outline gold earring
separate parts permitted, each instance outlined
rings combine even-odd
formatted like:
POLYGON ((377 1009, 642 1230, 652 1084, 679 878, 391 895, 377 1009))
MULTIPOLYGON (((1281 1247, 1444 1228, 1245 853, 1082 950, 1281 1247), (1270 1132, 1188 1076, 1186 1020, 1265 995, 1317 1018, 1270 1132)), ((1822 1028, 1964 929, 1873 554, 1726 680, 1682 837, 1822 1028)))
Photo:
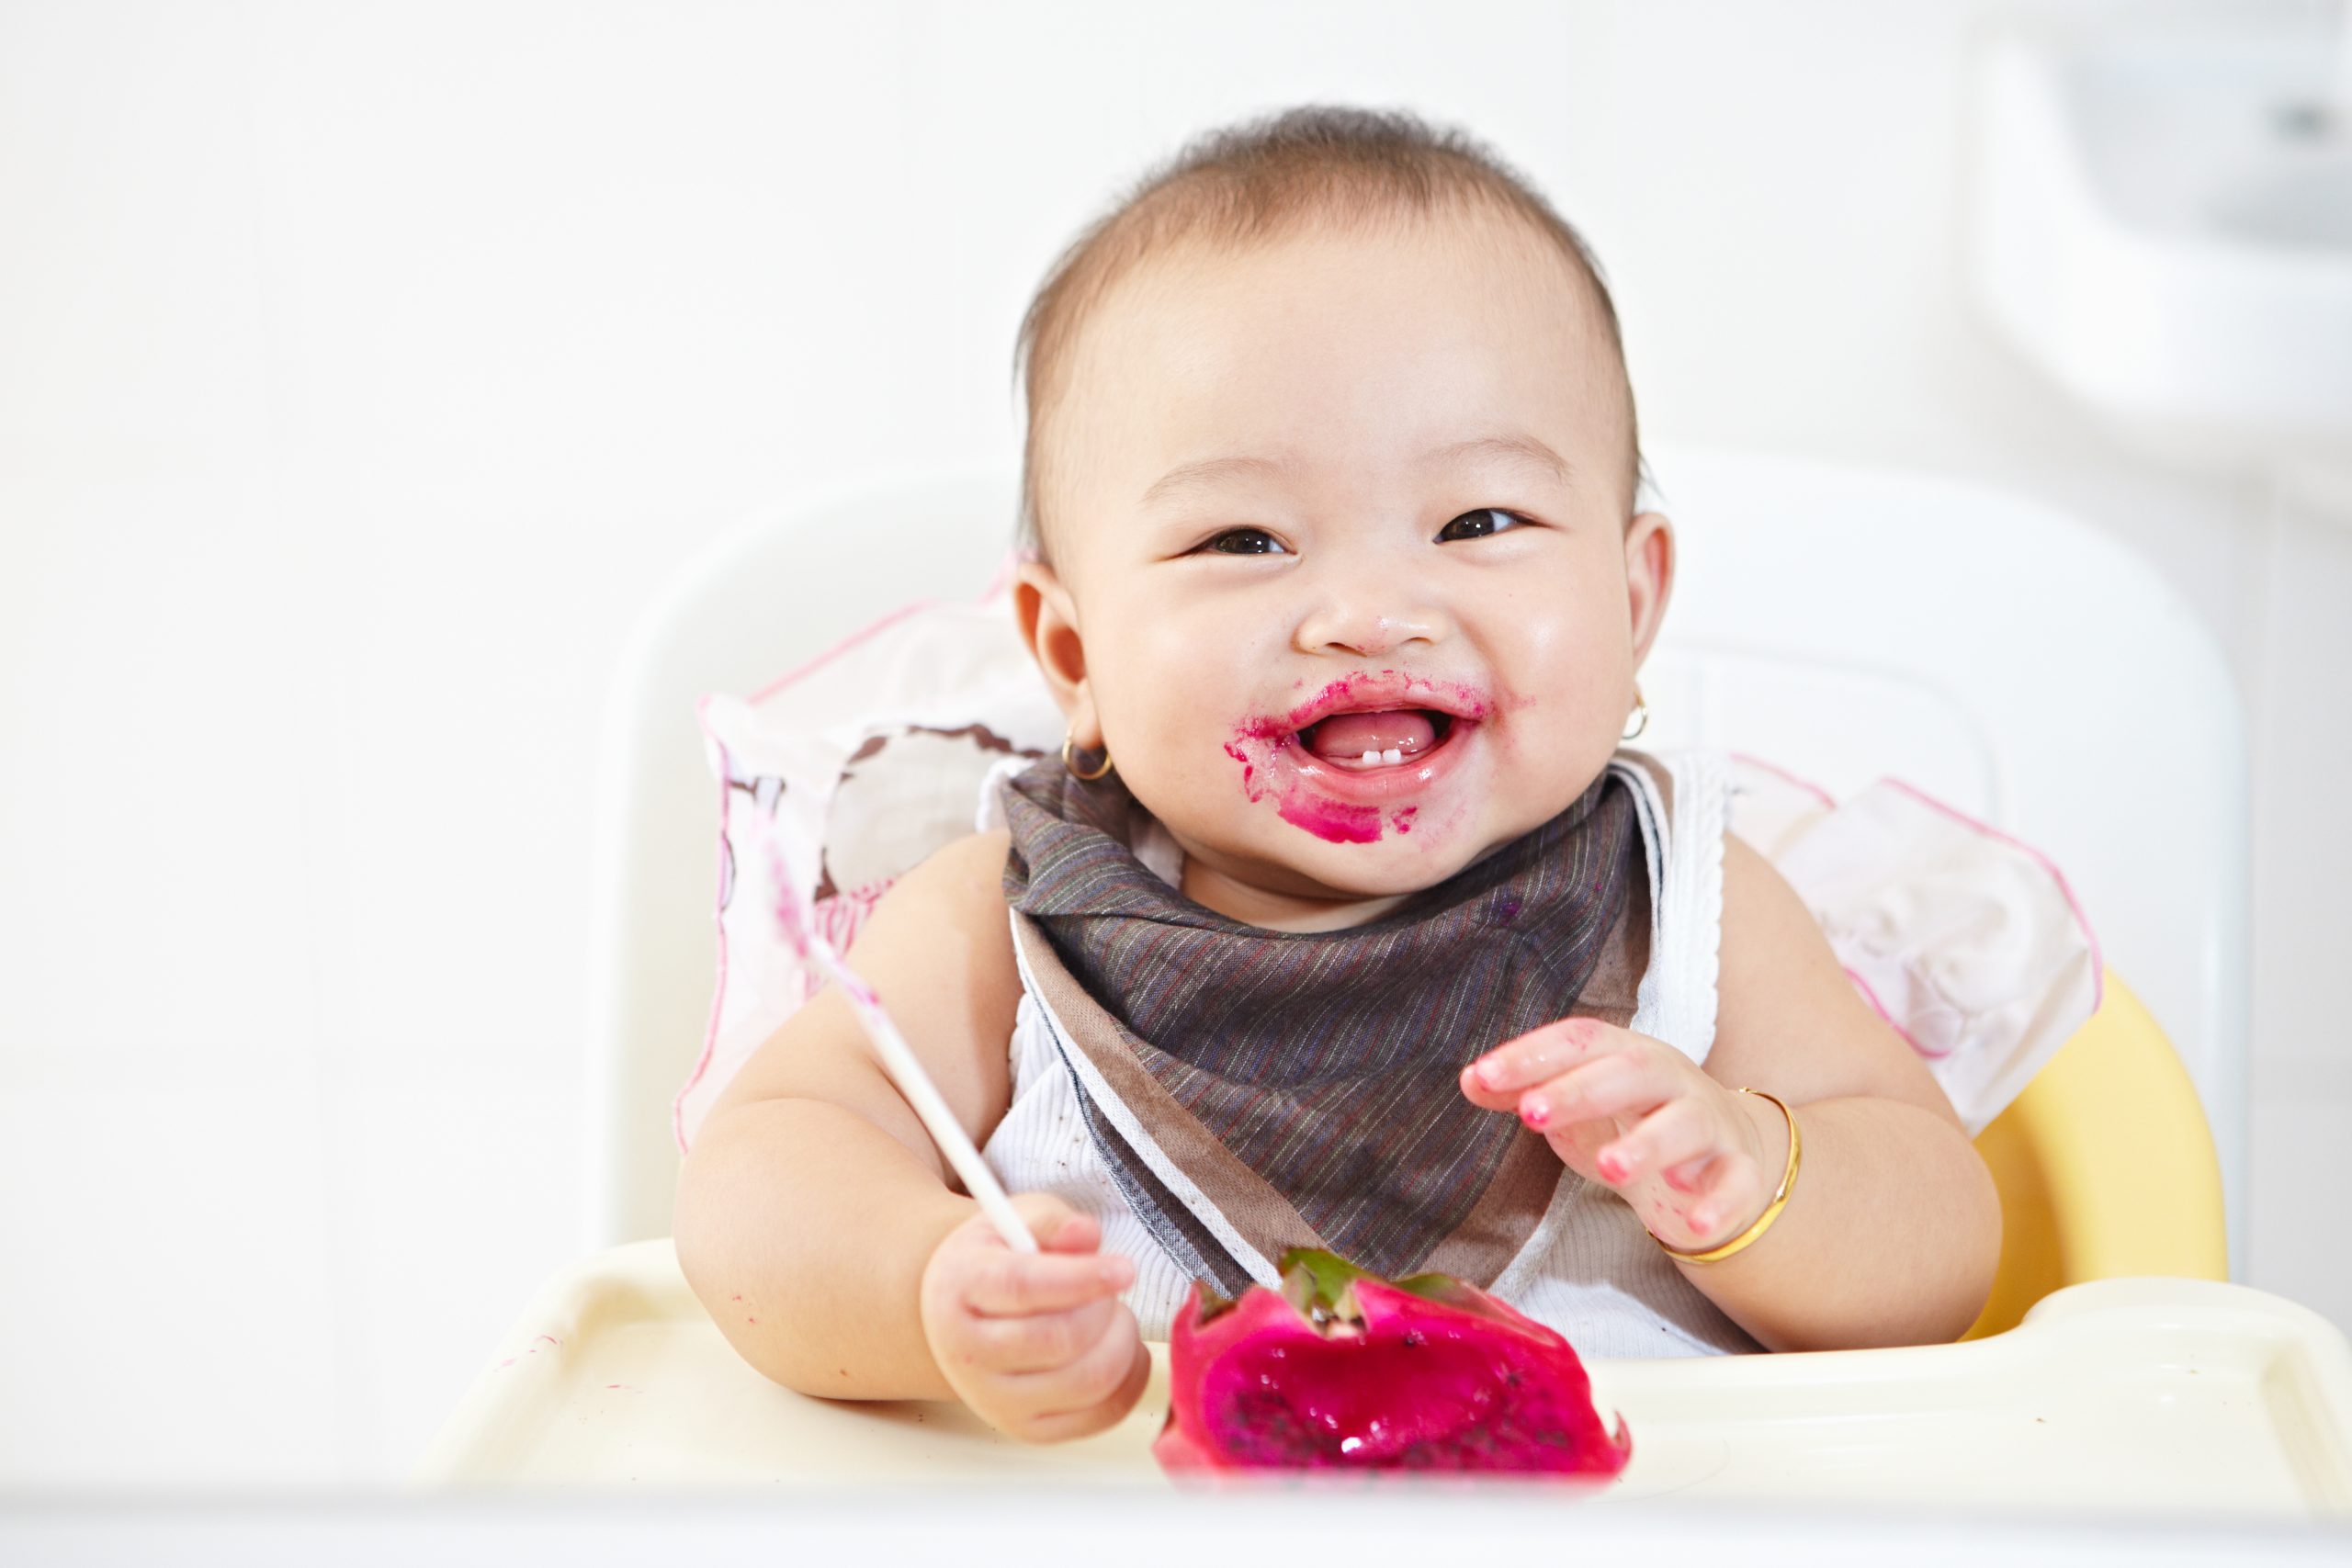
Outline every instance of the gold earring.
POLYGON ((1637 738, 1645 731, 1649 717, 1649 709, 1637 683, 1635 689, 1636 705, 1630 717, 1629 727, 1623 731, 1621 739, 1629 741, 1637 738))
POLYGON ((1072 776, 1083 782, 1091 783, 1101 779, 1113 772, 1113 764, 1108 748, 1103 748, 1103 757, 1101 766, 1092 773, 1080 772, 1073 761, 1073 738, 1067 730, 1060 754, 1061 761, 1072 776))

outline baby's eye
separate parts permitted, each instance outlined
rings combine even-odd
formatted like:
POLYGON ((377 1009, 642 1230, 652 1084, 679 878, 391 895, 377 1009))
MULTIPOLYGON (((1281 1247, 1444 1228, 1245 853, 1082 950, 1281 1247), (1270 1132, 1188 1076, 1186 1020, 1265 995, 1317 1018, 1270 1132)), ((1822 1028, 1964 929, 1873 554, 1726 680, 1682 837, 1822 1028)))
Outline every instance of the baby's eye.
POLYGON ((1226 530, 1211 539, 1202 547, 1218 553, 1254 555, 1286 553, 1282 545, 1264 530, 1253 527, 1242 527, 1226 530))
POLYGON ((1491 536, 1519 525, 1524 521, 1513 513, 1498 508, 1482 508, 1462 514, 1446 525, 1437 536, 1438 542, 1452 542, 1491 536))

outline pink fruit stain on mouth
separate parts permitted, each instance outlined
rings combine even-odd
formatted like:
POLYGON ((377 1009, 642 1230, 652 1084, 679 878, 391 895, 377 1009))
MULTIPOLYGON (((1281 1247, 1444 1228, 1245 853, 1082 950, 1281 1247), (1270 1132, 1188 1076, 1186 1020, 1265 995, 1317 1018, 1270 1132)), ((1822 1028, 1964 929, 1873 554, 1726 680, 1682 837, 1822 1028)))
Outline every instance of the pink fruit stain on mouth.
POLYGON ((1350 805, 1298 793, 1285 797, 1277 805, 1278 816, 1327 841, 1352 843, 1372 842, 1382 837, 1383 828, 1379 807, 1350 805))
POLYGON ((1253 803, 1274 795, 1277 813, 1283 819, 1327 841, 1338 843, 1369 843, 1381 839, 1384 829, 1380 807, 1340 802, 1316 792, 1287 768, 1277 767, 1277 758, 1292 730, 1277 719, 1255 720, 1223 750, 1241 766, 1243 794, 1253 803))
MULTIPOLYGON (((1364 677, 1352 675, 1329 683, 1283 716, 1261 716, 1245 722, 1223 749, 1241 768, 1241 788, 1252 804, 1272 795, 1278 817, 1329 843, 1369 843, 1378 840, 1389 827, 1401 835, 1410 832, 1419 807, 1408 804, 1385 812, 1383 807, 1334 800, 1296 772, 1288 755, 1302 728, 1313 722, 1317 708, 1335 712, 1364 677)), ((1417 690, 1444 690, 1453 700, 1446 712, 1455 714, 1455 723, 1482 721, 1491 710, 1484 696, 1459 684, 1415 680, 1408 683, 1417 690)))
POLYGON ((1246 795, 1253 802, 1262 797, 1263 792, 1254 787, 1258 769, 1245 747, 1245 740, 1236 740, 1226 744, 1223 750, 1242 766, 1242 787, 1246 795))

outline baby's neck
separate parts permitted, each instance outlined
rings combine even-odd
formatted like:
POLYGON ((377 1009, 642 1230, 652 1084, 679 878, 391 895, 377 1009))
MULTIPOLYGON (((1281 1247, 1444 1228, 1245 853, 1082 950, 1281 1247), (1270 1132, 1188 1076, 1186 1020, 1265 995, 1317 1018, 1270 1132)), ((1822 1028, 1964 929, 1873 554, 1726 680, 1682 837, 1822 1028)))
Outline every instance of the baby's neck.
POLYGON ((1262 887, 1226 874, 1188 853, 1183 860, 1180 890, 1184 897, 1229 919, 1266 930, 1298 932, 1328 931, 1351 928, 1375 920, 1405 901, 1410 895, 1317 897, 1262 887))

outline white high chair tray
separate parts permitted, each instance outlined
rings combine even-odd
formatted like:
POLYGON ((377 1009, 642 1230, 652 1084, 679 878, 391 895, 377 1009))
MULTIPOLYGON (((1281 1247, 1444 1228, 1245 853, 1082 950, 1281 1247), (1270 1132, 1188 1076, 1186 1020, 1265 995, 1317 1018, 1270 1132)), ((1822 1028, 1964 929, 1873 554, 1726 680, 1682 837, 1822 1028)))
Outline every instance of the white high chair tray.
MULTIPOLYGON (((2029 1510, 2352 1518, 2352 1348, 2329 1322, 2293 1303, 2241 1286, 2184 1280, 2139 1278, 2079 1284, 2044 1299, 2016 1331, 1967 1344, 1862 1351, 1588 1363, 1598 1404, 1630 1424, 1634 1455, 1616 1484, 1589 1495, 1601 1506, 1661 1496, 2029 1510)), ((413 1479, 418 1486, 635 1487, 659 1491, 970 1483, 993 1478, 1116 1485, 1160 1483, 1149 1449, 1167 1411, 1164 1356, 1137 1410, 1114 1429, 1080 1443, 1037 1449, 1001 1438, 954 1404, 824 1402, 771 1384, 735 1355, 688 1289, 666 1238, 598 1253, 551 1280, 455 1413, 413 1479)))

